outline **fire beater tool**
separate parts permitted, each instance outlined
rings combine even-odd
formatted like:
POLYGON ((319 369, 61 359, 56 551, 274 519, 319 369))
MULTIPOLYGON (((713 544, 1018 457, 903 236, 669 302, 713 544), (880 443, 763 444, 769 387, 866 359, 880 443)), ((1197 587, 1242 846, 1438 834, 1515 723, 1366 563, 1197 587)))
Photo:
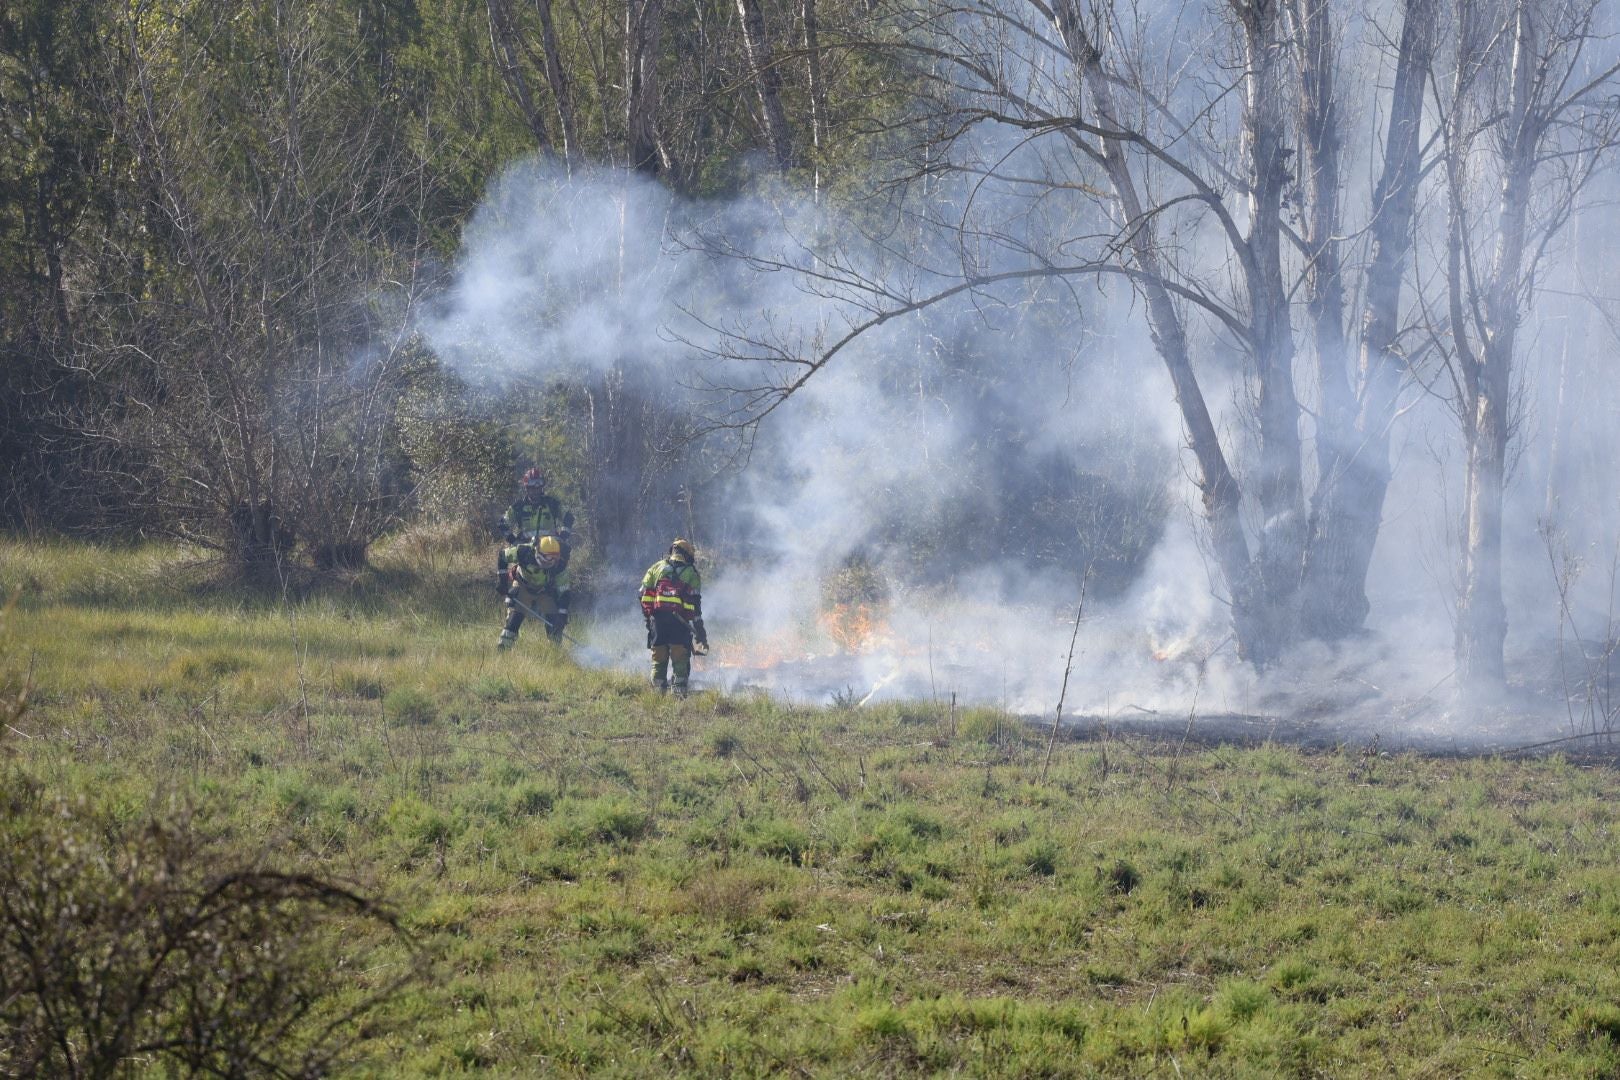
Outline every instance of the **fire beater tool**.
MULTIPOLYGON (((592 647, 587 645, 564 630, 558 630, 560 636, 584 652, 589 654, 599 662, 605 662, 607 657, 592 647)), ((551 620, 512 595, 511 602, 528 616, 538 620, 549 629, 555 629, 551 620)))

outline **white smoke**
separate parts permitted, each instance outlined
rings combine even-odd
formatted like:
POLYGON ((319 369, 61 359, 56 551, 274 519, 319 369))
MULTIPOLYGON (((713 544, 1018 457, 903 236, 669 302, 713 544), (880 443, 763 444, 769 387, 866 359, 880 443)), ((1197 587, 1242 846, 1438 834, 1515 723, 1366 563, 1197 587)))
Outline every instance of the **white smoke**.
MULTIPOLYGON (((1050 716, 1075 642, 1065 713, 1093 718, 1164 722, 1220 712, 1292 723, 1331 717, 1342 735, 1512 743, 1541 733, 1482 728, 1446 706, 1461 461, 1457 426, 1435 387, 1413 386, 1395 438, 1398 462, 1370 580, 1369 636, 1335 648, 1306 646, 1263 675, 1236 660, 1225 600, 1205 550, 1179 412, 1130 287, 1118 279, 1033 293, 1024 285, 985 289, 858 337, 763 423, 745 469, 720 487, 726 501, 695 523, 698 531, 746 533, 746 544, 706 565, 705 607, 717 654, 699 676, 716 685, 759 685, 801 699, 954 696, 1050 716), (1158 546, 1121 581, 1090 589, 1078 635, 1072 634, 1086 568, 1077 532, 1074 562, 1005 557, 998 543, 1018 522, 975 514, 998 484, 1023 482, 994 471, 1003 462, 1026 465, 1049 456, 1113 486, 1131 506, 1158 502, 1158 546), (822 619, 840 597, 823 587, 853 566, 876 583, 878 629, 852 651, 822 619), (989 553, 935 575, 896 522, 936 522, 935 543, 989 553)), ((860 230, 791 193, 688 205, 636 174, 576 168, 571 174, 538 160, 508 170, 470 223, 453 286, 423 329, 439 357, 470 380, 531 382, 614 371, 681 393, 693 409, 737 406, 714 386, 765 386, 803 370, 724 357, 740 335, 803 357, 869 315, 861 289, 828 283, 843 270, 889 285, 893 298, 923 294, 947 279, 950 214, 969 212, 962 192, 940 184, 923 223, 885 248, 862 246, 860 230)), ((1530 442, 1510 493, 1512 644, 1528 649, 1577 618, 1590 637, 1606 632, 1604 578, 1620 515, 1607 474, 1618 450, 1616 394, 1572 395, 1571 380, 1600 378, 1598 340, 1613 351, 1613 328, 1587 316, 1575 367, 1552 380, 1547 355, 1526 357, 1527 414, 1561 443, 1530 442), (1561 608, 1538 523, 1546 503, 1586 564, 1566 613, 1561 608), (1579 507, 1563 506, 1548 488, 1580 493, 1579 507)), ((1035 214, 1016 192, 977 186, 974 204, 1034 251, 1092 212, 1085 198, 1046 198, 1035 214)), ((1206 396, 1241 465, 1247 391, 1238 362, 1207 332, 1198 342, 1206 396)), ((628 667, 642 664, 638 615, 629 600, 641 565, 614 568, 624 603, 592 613, 591 641, 628 667)), ((1363 80, 1378 78, 1380 34, 1360 23, 1363 80)), ((992 246, 974 256, 985 273, 1028 256, 992 246)), ((1209 221, 1189 218, 1186 237, 1207 233, 1209 221)), ((1012 150, 986 144, 982 156, 1005 161, 1012 150)), ((1526 335, 1542 351, 1557 335, 1526 335)), ((1368 131, 1375 117, 1348 118, 1368 131)))
MULTIPOLYGON (((1160 370, 1136 332, 1108 335, 1109 364, 1086 365, 1027 327, 1007 330, 972 310, 944 319, 904 321, 861 337, 767 421, 747 467, 730 485, 728 514, 751 522, 750 562, 711 566, 706 598, 715 639, 784 640, 799 645, 798 692, 821 694, 852 681, 863 694, 882 681, 890 694, 917 692, 923 670, 934 664, 931 691, 1043 710, 1061 679, 1068 623, 1085 568, 1077 563, 1062 573, 989 560, 921 585, 892 575, 910 559, 883 527, 943 512, 939 542, 947 548, 970 540, 991 551, 1007 522, 972 515, 974 487, 998 480, 986 471, 984 411, 1020 418, 1029 455, 1061 455, 1121 486, 1162 487, 1179 430, 1160 370), (819 625, 823 582, 857 555, 880 582, 884 652, 842 654, 819 625), (944 331, 1019 367, 1017 378, 987 379, 970 364, 954 365, 954 342, 923 339, 944 331), (811 654, 832 670, 821 680, 803 666, 811 654), (952 520, 953 505, 970 513, 952 520)), ((724 383, 737 365, 707 354, 719 329, 765 320, 790 335, 838 334, 862 313, 842 296, 810 291, 791 273, 759 274, 740 262, 672 242, 699 229, 786 263, 798 257, 803 233, 838 230, 808 205, 743 199, 721 206, 677 207, 663 188, 612 170, 563 172, 541 161, 510 169, 472 220, 453 285, 423 331, 439 357, 469 380, 545 382, 555 377, 628 368, 644 383, 685 388, 707 376, 724 383)), ((597 613, 598 643, 627 642, 617 652, 628 663, 638 655, 635 612, 597 613)), ((756 680, 760 673, 741 668, 727 676, 736 681, 756 680)), ((1183 617, 1172 633, 1191 633, 1193 621, 1183 617)))

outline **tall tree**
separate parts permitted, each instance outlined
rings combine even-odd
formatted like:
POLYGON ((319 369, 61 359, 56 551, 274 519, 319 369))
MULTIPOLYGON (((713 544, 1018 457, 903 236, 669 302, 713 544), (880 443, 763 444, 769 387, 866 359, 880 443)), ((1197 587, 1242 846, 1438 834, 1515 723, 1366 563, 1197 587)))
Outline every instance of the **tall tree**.
POLYGON ((98 241, 129 228, 121 216, 119 179, 127 165, 95 94, 107 61, 105 43, 111 9, 96 3, 68 5, 22 0, 0 10, 0 523, 116 531, 141 519, 120 499, 127 462, 83 434, 86 372, 74 352, 82 324, 90 319, 85 300, 126 267, 128 254, 113 248, 96 257, 98 241))
POLYGON ((406 342, 390 329, 413 296, 409 267, 424 244, 422 166, 381 54, 387 30, 328 7, 283 0, 245 16, 232 5, 155 2, 124 10, 112 27, 113 59, 103 101, 130 163, 143 273, 109 284, 81 338, 102 408, 91 424, 95 435, 142 463, 135 497, 158 508, 164 528, 219 548, 246 567, 268 564, 300 540, 322 564, 356 563, 376 536, 397 518, 408 490, 389 415, 408 369, 406 342), (402 283, 388 294, 377 287, 391 278, 402 283))
POLYGON ((517 26, 512 13, 510 0, 487 0, 490 40, 497 67, 528 129, 534 138, 536 147, 543 152, 552 148, 552 139, 541 113, 540 106, 529 84, 527 72, 519 58, 522 50, 517 26))
MULTIPOLYGON (((1390 445, 1401 390, 1412 373, 1402 317, 1402 300, 1413 241, 1423 162, 1422 124, 1425 89, 1432 66, 1437 22, 1437 0, 1406 0, 1387 118, 1382 167, 1372 195, 1367 231, 1372 247, 1364 273, 1355 363, 1349 371, 1334 359, 1344 353, 1342 322, 1345 290, 1337 237, 1342 227, 1333 207, 1341 180, 1339 120, 1331 82, 1321 77, 1301 79, 1306 182, 1316 188, 1306 234, 1311 310, 1319 362, 1318 484, 1314 495, 1302 590, 1302 628, 1311 636, 1333 641, 1363 627, 1368 611, 1367 578, 1391 476, 1390 445)), ((1326 6, 1310 0, 1310 7, 1299 12, 1307 71, 1331 49, 1326 6)))
POLYGON ((664 165, 657 139, 657 128, 660 100, 659 64, 665 7, 665 0, 627 0, 624 9, 623 62, 625 92, 624 107, 629 167, 650 175, 656 175, 664 165))
MULTIPOLYGON (((924 4, 899 16, 882 51, 907 57, 931 93, 914 114, 911 174, 892 179, 890 190, 918 189, 953 175, 972 188, 959 202, 919 199, 919 227, 957 240, 954 267, 926 251, 895 272, 860 266, 836 243, 815 249, 813 284, 847 306, 852 326, 807 356, 791 342, 759 340, 729 351, 796 364, 792 377, 754 387, 757 418, 861 335, 909 311, 973 294, 992 304, 1009 283, 1042 279, 1125 281, 1139 293, 1154 347, 1167 372, 1194 463, 1210 542, 1242 655, 1262 665, 1275 660, 1300 629, 1333 638, 1362 625, 1366 570, 1377 528, 1351 535, 1332 498, 1342 479, 1347 449, 1356 446, 1356 400, 1343 321, 1345 298, 1373 266, 1342 258, 1348 182, 1340 165, 1342 95, 1354 89, 1369 114, 1381 91, 1373 77, 1344 71, 1330 13, 1319 2, 1232 2, 1207 19, 1190 6, 1163 9, 1079 0, 1009 4, 986 2, 924 4), (1213 418, 1206 382, 1233 353, 1242 359, 1246 424, 1224 432, 1213 418), (1294 372, 1308 356, 1318 364, 1317 487, 1307 516, 1306 415, 1294 372), (1325 604, 1300 597, 1308 567, 1349 596, 1350 617, 1324 618, 1325 604), (1190 64, 1167 67, 1161 61, 1165 35, 1177 35, 1190 64)), ((1428 71, 1429 5, 1413 0, 1401 12, 1409 29, 1393 35, 1401 94, 1399 136, 1384 160, 1379 202, 1361 212, 1382 241, 1382 271, 1406 257, 1413 224, 1398 204, 1411 192, 1417 118, 1411 107, 1428 71)), ((1399 290, 1378 298, 1380 319, 1398 320, 1399 290)), ((1367 415, 1394 419, 1379 397, 1367 415)), ((1398 328, 1369 348, 1395 348, 1398 328)), ((1370 377, 1358 389, 1371 402, 1370 377)))
POLYGON ((792 137, 782 99, 782 76, 778 67, 760 0, 736 0, 746 54, 760 104, 763 124, 776 168, 785 172, 793 166, 795 158, 792 137))
POLYGON ((1600 164, 1611 159, 1620 133, 1620 65, 1598 51, 1605 35, 1604 6, 1596 0, 1458 2, 1455 9, 1454 54, 1447 91, 1442 97, 1446 205, 1447 319, 1444 339, 1467 456, 1456 649, 1459 679, 1467 686, 1489 690, 1503 683, 1507 615, 1502 590, 1503 496, 1517 423, 1513 407, 1522 321, 1534 297, 1539 263, 1575 209, 1600 164))

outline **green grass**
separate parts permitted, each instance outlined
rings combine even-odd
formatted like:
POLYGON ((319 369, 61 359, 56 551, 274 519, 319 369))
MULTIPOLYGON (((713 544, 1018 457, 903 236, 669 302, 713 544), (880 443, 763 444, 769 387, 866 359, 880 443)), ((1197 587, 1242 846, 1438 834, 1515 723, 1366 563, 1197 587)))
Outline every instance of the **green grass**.
POLYGON ((496 655, 492 605, 454 600, 461 563, 447 559, 434 576, 382 568, 377 580, 283 605, 164 578, 165 552, 0 547, 0 581, 27 591, 4 618, 4 663, 15 680, 32 667, 32 709, 0 738, 0 754, 59 794, 81 795, 133 815, 175 797, 191 802, 223 837, 291 866, 365 882, 398 904, 428 953, 432 974, 392 1001, 369 1031, 370 1075, 820 1075, 1610 1076, 1620 1072, 1620 776, 1569 762, 1382 757, 1263 748, 1176 752, 1147 742, 1059 743, 1046 770, 1044 736, 982 711, 951 725, 925 705, 817 711, 754 697, 658 698, 629 676, 582 671, 538 639, 496 655), (122 585, 93 596, 78 581, 91 564, 122 585))

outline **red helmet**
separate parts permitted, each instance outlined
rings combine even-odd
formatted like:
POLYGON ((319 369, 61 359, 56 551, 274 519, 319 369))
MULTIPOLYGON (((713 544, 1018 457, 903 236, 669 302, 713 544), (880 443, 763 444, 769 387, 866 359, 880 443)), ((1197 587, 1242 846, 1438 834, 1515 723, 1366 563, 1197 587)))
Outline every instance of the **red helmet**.
POLYGON ((546 478, 538 468, 531 468, 523 474, 522 483, 525 488, 539 488, 543 489, 546 485, 546 478))

